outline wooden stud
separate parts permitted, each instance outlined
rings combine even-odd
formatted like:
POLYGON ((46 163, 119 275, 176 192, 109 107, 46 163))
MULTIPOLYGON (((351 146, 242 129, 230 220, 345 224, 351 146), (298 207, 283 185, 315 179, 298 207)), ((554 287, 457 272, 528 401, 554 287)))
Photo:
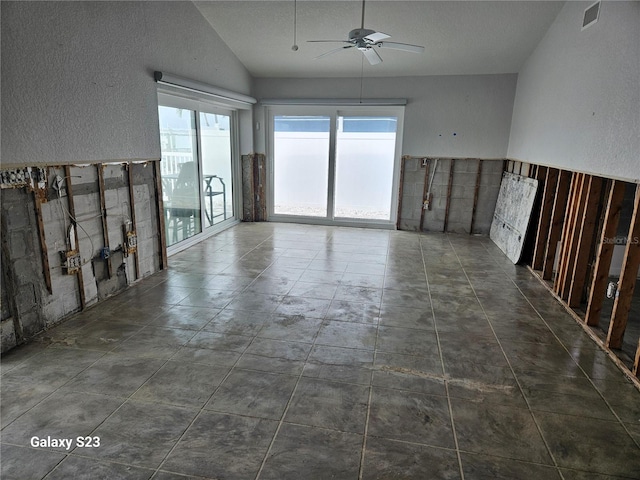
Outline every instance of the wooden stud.
MULTIPOLYGON (((558 170, 550 168, 546 170, 540 214, 537 231, 532 262, 532 268, 535 270, 542 270, 544 265, 544 255, 551 223, 551 219, 558 179, 558 170)), ((539 168, 536 174, 540 177, 542 172, 539 168)))
POLYGON ((598 221, 598 210, 601 198, 602 182, 602 178, 595 176, 590 176, 588 180, 588 185, 586 189, 586 197, 585 206, 582 216, 578 218, 580 226, 578 236, 578 241, 577 252, 571 274, 571 282, 568 295, 568 305, 573 308, 577 307, 582 303, 584 288, 587 278, 587 272, 590 261, 596 225, 598 221))
POLYGON ((585 174, 581 174, 581 178, 578 189, 576 193, 577 199, 573 214, 571 225, 570 236, 568 244, 567 257, 564 263, 564 272, 560 295, 564 300, 568 302, 570 289, 575 280, 573 274, 578 253, 580 234, 580 229, 582 220, 586 207, 586 201, 588 193, 588 189, 591 176, 585 174))
POLYGON ((155 182, 155 191, 159 234, 160 262, 160 270, 165 270, 168 266, 168 262, 166 242, 165 222, 165 218, 162 193, 162 183, 160 167, 160 160, 155 160, 153 163, 155 182))
MULTIPOLYGON (((100 201, 103 236, 103 244, 105 248, 109 249, 109 241, 107 219, 107 215, 105 193, 104 172, 104 168, 103 164, 99 163, 96 165, 98 176, 98 178, 100 201)), ((106 260, 108 278, 111 278, 113 274, 113 269, 110 255, 106 260)))
POLYGON ((445 214, 443 232, 447 232, 449 212, 450 211, 451 195, 453 181, 454 169, 455 160, 452 158, 450 161, 449 179, 448 184, 446 202, 445 214))
MULTIPOLYGON (((128 182, 129 200, 131 219, 131 229, 137 233, 137 229, 135 207, 134 182, 133 175, 133 164, 129 162, 126 166, 128 175, 128 182)), ((137 281, 140 277, 139 252, 136 247, 136 251, 137 252, 133 253, 134 258, 135 278, 137 281)), ((126 236, 127 230, 125 227, 124 237, 125 236, 124 240, 126 243, 126 236)))
POLYGON ((597 326, 599 322, 605 295, 605 291, 608 283, 609 272, 614 249, 614 243, 610 240, 615 237, 619 222, 624 197, 625 187, 625 182, 613 180, 610 188, 606 210, 604 216, 604 225, 602 230, 601 237, 596 256, 596 261, 593 278, 589 294, 589 298, 585 318, 585 322, 590 326, 597 326))
MULTIPOLYGON (((76 228, 74 228, 74 233, 76 245, 79 253, 80 251, 80 247, 77 223, 75 220, 75 209, 73 197, 70 166, 65 164, 64 168, 66 181, 65 183, 67 192, 68 210, 72 218, 70 219, 76 228)), ((76 275, 78 284, 80 299, 80 304, 81 310, 84 310, 86 303, 86 298, 85 293, 82 267, 81 266, 76 275)))
POLYGON ((398 200, 398 204, 396 224, 396 230, 400 230, 401 220, 401 216, 403 197, 404 176, 405 172, 405 165, 407 158, 406 156, 402 156, 401 160, 400 171, 399 187, 398 200))
POLYGON ((423 230, 425 214, 425 202, 429 193, 429 163, 425 163, 425 170, 423 190, 422 200, 421 207, 421 213, 420 218, 419 231, 422 232, 423 230))
POLYGON ((635 376, 640 378, 640 339, 639 339, 634 361, 633 370, 632 372, 635 376))
POLYGON ((42 258, 43 272, 46 287, 49 293, 52 294, 52 284, 49 260, 48 255, 48 249, 46 243, 45 231, 42 210, 42 202, 38 191, 33 191, 36 217, 42 258))
POLYGON ((563 229, 564 221, 566 214, 566 209, 572 175, 571 172, 561 170, 559 174, 551 216, 551 219, 548 236, 545 248, 543 268, 542 269, 542 280, 551 280, 553 274, 553 269, 557 251, 558 241, 560 240, 563 229))
POLYGON ((640 184, 637 185, 635 198, 634 208, 625 250, 622 269, 618 286, 618 292, 615 300, 607 337, 607 341, 606 345, 610 348, 621 348, 624 335, 626 328, 634 290, 637 279, 638 270, 640 266, 640 184))
POLYGON ((476 214, 478 202, 479 192, 481 179, 483 159, 478 159, 478 166, 476 176, 476 181, 474 193, 474 199, 472 213, 471 223, 470 227, 469 234, 472 235, 474 230, 476 214))
POLYGON ((558 266, 554 283, 554 289, 556 293, 560 293, 564 275, 564 266, 566 261, 567 255, 574 210, 576 205, 576 201, 579 181, 581 175, 577 173, 572 173, 570 190, 567 200, 565 217, 563 224, 558 262, 558 266))

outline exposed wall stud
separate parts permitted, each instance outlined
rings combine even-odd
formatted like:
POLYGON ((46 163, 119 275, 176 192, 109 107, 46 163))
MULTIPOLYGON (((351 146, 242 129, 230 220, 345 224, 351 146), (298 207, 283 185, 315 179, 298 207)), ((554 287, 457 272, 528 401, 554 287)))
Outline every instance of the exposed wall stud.
POLYGON ((48 254, 48 249, 46 243, 45 231, 42 212, 42 203, 40 197, 37 192, 34 191, 34 200, 36 217, 42 258, 43 272, 46 287, 49 293, 53 294, 51 275, 48 254))
MULTIPOLYGON (((131 230, 137 232, 136 216, 135 209, 134 181, 133 174, 133 164, 129 162, 126 166, 128 177, 128 184, 129 200, 131 220, 131 230)), ((137 281, 140 277, 139 253, 136 248, 136 252, 133 253, 134 258, 135 278, 137 281)), ((127 231, 123 232, 124 236, 124 241, 126 241, 126 232, 127 231)))
POLYGON ((567 207, 562 231, 558 264, 554 285, 555 291, 561 296, 562 287, 565 275, 565 267, 568 256, 569 247, 571 236, 571 232, 575 219, 575 211, 577 207, 577 201, 580 182, 582 175, 578 173, 572 173, 571 185, 567 201, 567 207))
POLYGON ((577 231, 578 241, 577 250, 575 260, 571 274, 571 282, 569 288, 568 301, 569 307, 578 307, 582 302, 588 267, 590 262, 590 256, 592 249, 596 225, 598 221, 598 208, 600 203, 602 186, 602 178, 595 176, 588 177, 588 185, 585 185, 586 203, 582 214, 578 219, 579 231, 577 231))
POLYGON ((578 254, 581 222, 585 212, 589 186, 591 176, 585 174, 581 174, 579 187, 576 193, 577 198, 572 220, 566 260, 563 266, 564 270, 561 288, 561 298, 568 302, 570 289, 574 281, 573 273, 575 268, 575 264, 578 254))
POLYGON ((480 185, 482 172, 482 166, 483 160, 478 158, 478 166, 476 174, 476 179, 474 195, 474 199, 472 213, 471 223, 469 231, 469 234, 473 234, 474 227, 478 201, 480 185))
POLYGON ((585 318, 585 322, 591 326, 597 326, 599 322, 609 276, 609 272, 614 249, 614 243, 610 240, 615 237, 619 222, 625 191, 625 183, 613 180, 611 185, 604 217, 604 224, 597 252, 593 278, 589 294, 589 298, 585 318))
POLYGON ((628 236, 618 288, 618 294, 615 300, 608 332, 606 345, 610 348, 621 348, 624 334, 626 328, 634 290, 640 265, 640 184, 637 184, 633 212, 628 236))
POLYGON ((398 198, 398 206, 396 224, 396 230, 400 230, 401 224, 401 216, 403 197, 403 191, 405 168, 405 164, 408 156, 402 156, 401 160, 400 171, 399 189, 398 198))
POLYGON ((544 259, 542 270, 542 278, 545 280, 551 280, 553 273, 553 269, 557 251, 557 246, 562 234, 563 226, 566 213, 566 209, 572 175, 571 172, 560 170, 554 199, 548 236, 545 248, 544 259))
MULTIPOLYGON (((551 223, 551 219, 557 186, 559 170, 548 168, 545 175, 544 187, 538 227, 536 237, 532 262, 532 268, 535 270, 542 270, 544 265, 544 256, 551 223)), ((541 170, 538 170, 537 174, 540 179, 541 170)))
POLYGON ((423 230, 425 214, 425 202, 427 198, 429 187, 429 172, 430 170, 428 162, 424 164, 425 172, 424 179, 422 199, 421 208, 420 222, 419 227, 419 231, 422 232, 423 230))
POLYGON ((452 158, 450 161, 449 177, 448 184, 446 201, 445 216, 444 221, 443 232, 447 233, 449 215, 451 200, 451 196, 453 181, 455 160, 452 158))
POLYGON ((635 357, 632 373, 638 377, 640 378, 640 339, 639 339, 635 357))
MULTIPOLYGON (((65 164, 64 169, 66 181, 65 184, 67 192, 68 210, 73 219, 69 219, 75 224, 75 209, 73 197, 73 193, 70 166, 65 164)), ((80 298, 80 306, 83 311, 87 303, 85 293, 82 267, 76 273, 80 298)), ((80 251, 80 246, 78 234, 78 228, 74 228, 75 241, 79 253, 80 251)))
MULTIPOLYGON (((106 249, 110 251, 107 218, 107 213, 105 195, 104 170, 104 165, 99 162, 96 166, 98 177, 98 181, 101 213, 103 237, 103 244, 106 249)), ((106 258, 107 268, 107 272, 108 278, 112 278, 113 272, 111 256, 110 255, 106 258)))
POLYGON ((165 219, 162 191, 162 183, 160 165, 160 160, 156 160, 151 163, 153 163, 155 182, 155 191, 157 210, 157 214, 159 234, 159 246, 160 250, 159 254, 160 260, 160 270, 166 269, 168 265, 167 249, 166 244, 165 219))

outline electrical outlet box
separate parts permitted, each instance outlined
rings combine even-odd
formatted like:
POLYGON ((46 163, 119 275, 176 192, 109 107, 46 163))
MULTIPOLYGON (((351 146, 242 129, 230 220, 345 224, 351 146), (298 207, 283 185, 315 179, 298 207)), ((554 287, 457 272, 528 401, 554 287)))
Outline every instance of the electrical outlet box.
POLYGON ((30 178, 30 174, 28 168, 18 168, 20 169, 15 169, 3 171, 0 175, 0 182, 2 185, 13 186, 26 186, 29 182, 30 178))
POLYGON ((0 172, 0 188, 13 188, 30 187, 34 189, 46 187, 46 173, 44 169, 37 167, 24 167, 5 170, 0 172))
POLYGON ((127 254, 131 254, 136 252, 137 250, 137 235, 135 231, 129 231, 127 232, 126 233, 126 250, 127 254))
POLYGON ((72 250, 68 251, 60 251, 63 273, 68 275, 72 275, 77 273, 80 269, 82 265, 80 254, 77 250, 72 250))

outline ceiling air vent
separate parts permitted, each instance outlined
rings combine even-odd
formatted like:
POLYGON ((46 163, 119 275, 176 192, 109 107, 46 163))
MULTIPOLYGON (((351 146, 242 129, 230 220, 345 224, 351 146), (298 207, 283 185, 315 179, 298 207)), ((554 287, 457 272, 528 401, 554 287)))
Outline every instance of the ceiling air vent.
POLYGON ((598 21, 599 16, 600 4, 600 0, 587 8, 584 12, 583 22, 581 30, 584 30, 598 21))

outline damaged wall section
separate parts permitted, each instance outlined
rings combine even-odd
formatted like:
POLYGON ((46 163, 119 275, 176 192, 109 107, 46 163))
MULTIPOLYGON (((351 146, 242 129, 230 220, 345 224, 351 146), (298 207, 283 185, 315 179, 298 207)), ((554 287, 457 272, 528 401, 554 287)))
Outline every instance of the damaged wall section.
POLYGON ((27 185, 4 185, 0 191, 2 208, 2 348, 3 352, 57 323, 68 316, 119 292, 135 281, 159 271, 162 264, 162 231, 159 226, 154 162, 117 164, 100 164, 46 168, 46 186, 38 191, 27 185))
POLYGON ((496 160, 402 157, 402 182, 398 226, 400 230, 481 234, 488 235, 502 178, 504 160, 496 160))

